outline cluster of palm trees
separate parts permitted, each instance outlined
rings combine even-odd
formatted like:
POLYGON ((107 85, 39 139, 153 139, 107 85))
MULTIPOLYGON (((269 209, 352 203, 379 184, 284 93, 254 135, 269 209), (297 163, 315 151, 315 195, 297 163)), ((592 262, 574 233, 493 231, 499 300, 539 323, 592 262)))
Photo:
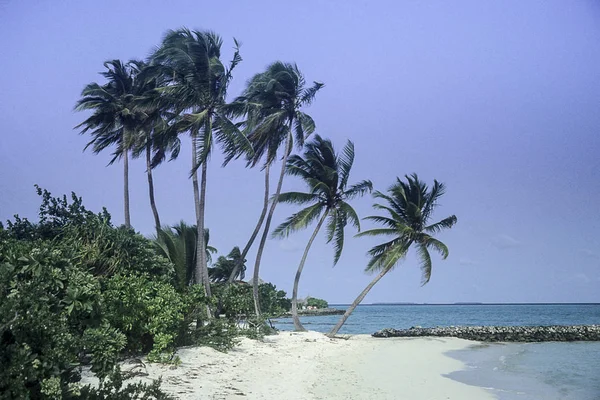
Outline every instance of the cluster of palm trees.
MULTIPOLYGON (((276 61, 250 79, 241 95, 227 102, 227 90, 235 68, 242 60, 236 40, 233 59, 226 63, 221 60, 222 39, 214 32, 183 29, 167 32, 162 42, 146 61, 135 60, 125 63, 119 60, 106 61, 105 84, 91 83, 84 88, 75 110, 91 110, 91 115, 76 127, 92 137, 87 145, 96 153, 113 148, 111 163, 122 158, 124 170, 124 204, 125 226, 130 228, 128 173, 129 158, 145 157, 150 201, 158 237, 165 255, 177 248, 183 259, 171 260, 179 271, 180 285, 203 284, 207 295, 211 295, 210 280, 230 283, 244 275, 246 257, 260 234, 253 271, 253 293, 256 316, 261 314, 258 292, 260 264, 277 204, 283 202, 308 206, 290 217, 273 231, 273 237, 283 237, 316 221, 316 228, 307 245, 296 274, 292 299, 295 329, 303 329, 297 316, 297 297, 299 281, 310 247, 321 228, 325 223, 328 242, 332 242, 335 248, 334 263, 338 261, 343 247, 345 226, 349 222, 360 231, 359 217, 347 201, 372 191, 372 182, 365 180, 351 186, 348 182, 354 159, 354 145, 349 141, 340 154, 336 153, 331 141, 317 136, 305 145, 305 141, 315 130, 314 120, 302 110, 312 103, 323 84, 316 81, 308 85, 297 65, 276 61), (255 228, 243 249, 236 248, 226 257, 220 257, 212 269, 207 268, 211 253, 204 220, 209 158, 217 143, 222 150, 226 164, 235 159, 243 158, 249 168, 260 166, 264 173, 265 185, 262 209, 255 228), (181 139, 188 134, 192 145, 190 173, 195 202, 196 224, 190 227, 184 224, 163 230, 155 201, 152 170, 168 159, 173 160, 179 156, 181 139), (285 174, 299 177, 308 185, 308 192, 280 193, 285 174), (273 194, 269 186, 271 166, 279 159, 282 165, 273 194), (303 155, 291 155, 294 148, 303 149, 303 155), (196 266, 193 271, 182 269, 191 262, 196 266)), ((369 217, 372 221, 383 224, 385 228, 369 230, 361 235, 396 235, 395 239, 372 249, 369 268, 387 273, 405 254, 413 244, 423 260, 424 277, 429 278, 432 263, 427 249, 434 249, 447 257, 447 248, 429 235, 456 223, 454 215, 434 225, 425 225, 445 187, 436 181, 431 190, 414 175, 398 181, 386 195, 376 191, 375 196, 386 200, 389 204, 375 206, 390 213, 390 217, 369 217)))

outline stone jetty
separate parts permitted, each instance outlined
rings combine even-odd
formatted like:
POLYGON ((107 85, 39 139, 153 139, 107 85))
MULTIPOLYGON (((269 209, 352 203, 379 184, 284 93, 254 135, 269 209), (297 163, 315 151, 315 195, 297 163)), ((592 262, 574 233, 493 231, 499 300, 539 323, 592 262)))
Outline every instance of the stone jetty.
POLYGON ((600 325, 579 325, 575 326, 458 326, 427 328, 417 327, 398 330, 389 328, 381 330, 372 334, 373 337, 381 338, 398 337, 455 337, 470 340, 485 342, 536 342, 559 341, 600 341, 600 325))

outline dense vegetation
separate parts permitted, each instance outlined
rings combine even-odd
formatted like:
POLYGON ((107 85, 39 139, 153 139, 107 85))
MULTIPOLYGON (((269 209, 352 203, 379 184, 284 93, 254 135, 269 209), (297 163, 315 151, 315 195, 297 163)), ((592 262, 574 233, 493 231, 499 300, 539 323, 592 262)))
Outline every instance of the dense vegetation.
MULTIPOLYGON (((48 192, 37 188, 42 200, 37 224, 17 216, 0 230, 0 335, 0 397, 7 398, 95 398, 95 389, 87 388, 80 394, 75 384, 79 378, 77 366, 87 363, 99 378, 109 378, 102 391, 114 385, 116 361, 123 355, 147 353, 149 361, 174 362, 173 353, 177 345, 202 344, 225 350, 236 344, 233 337, 245 333, 260 334, 256 329, 246 332, 237 328, 236 322, 252 312, 252 287, 238 284, 227 288, 222 285, 215 292, 216 296, 208 299, 201 285, 181 285, 175 265, 160 253, 158 244, 125 227, 114 227, 106 209, 97 214, 87 210, 78 196, 55 198, 48 192), (221 319, 209 319, 206 306, 215 307, 220 304, 221 319)), ((271 284, 260 285, 261 298, 267 315, 277 315, 290 308, 289 300, 271 284)), ((122 388, 129 395, 132 389, 122 388)), ((146 390, 157 389, 137 387, 146 390)))
MULTIPOLYGON (((228 90, 235 68, 243 60, 236 40, 232 59, 225 63, 221 57, 222 39, 214 32, 183 29, 168 32, 148 60, 106 61, 103 83, 92 82, 84 88, 75 109, 89 114, 77 128, 90 137, 87 146, 97 153, 112 149, 111 162, 123 161, 124 226, 114 226, 106 209, 97 214, 86 209, 78 196, 55 198, 48 192, 37 187, 42 202, 37 223, 17 216, 0 229, 0 392, 1 398, 166 398, 157 384, 124 386, 117 362, 125 355, 146 354, 149 361, 177 363, 174 351, 179 345, 204 344, 225 351, 235 344, 235 337, 243 334, 255 337, 271 331, 265 320, 291 310, 296 330, 303 330, 297 311, 299 281, 313 242, 324 226, 327 243, 333 243, 335 265, 341 257, 348 223, 360 232, 360 218, 349 202, 374 190, 371 181, 348 182, 355 157, 354 144, 349 140, 339 153, 331 141, 318 135, 309 140, 317 125, 305 111, 325 85, 319 82, 308 84, 297 65, 276 61, 252 77, 241 94, 228 102, 228 90), (226 164, 242 158, 250 169, 260 165, 265 181, 263 201, 257 222, 245 245, 216 256, 205 220, 209 160, 218 144, 226 164), (190 138, 192 153, 189 175, 195 202, 196 221, 163 226, 156 201, 153 172, 163 161, 177 159, 183 138, 190 138), (291 300, 271 283, 261 283, 259 272, 268 237, 284 237, 313 223, 317 223, 296 270, 291 300), (147 239, 134 231, 129 210, 129 161, 144 156, 149 203, 154 218, 155 236, 147 239), (282 202, 304 206, 271 232, 271 225, 276 206, 282 202), (79 387, 79 365, 88 365, 101 380, 100 388, 79 387), (307 191, 281 193, 284 176, 299 177, 306 185, 307 191), (244 282, 248 254, 258 238, 251 285, 244 282), (281 164, 274 191, 270 187, 270 170, 279 159, 281 164)), ((414 246, 421 258, 425 284, 431 273, 430 248, 447 257, 448 249, 431 235, 456 223, 454 215, 435 224, 426 225, 445 187, 436 181, 431 190, 414 174, 396 182, 387 195, 377 191, 374 196, 388 203, 373 206, 389 214, 367 218, 384 226, 361 234, 392 236, 392 240, 371 248, 368 270, 380 273, 358 298, 330 335, 335 335, 355 307, 379 279, 392 269, 414 246)), ((327 301, 309 298, 307 306, 327 307, 327 301)))
POLYGON ((323 299, 308 297, 306 300, 306 305, 309 307, 314 307, 318 309, 322 309, 330 307, 327 301, 323 299))

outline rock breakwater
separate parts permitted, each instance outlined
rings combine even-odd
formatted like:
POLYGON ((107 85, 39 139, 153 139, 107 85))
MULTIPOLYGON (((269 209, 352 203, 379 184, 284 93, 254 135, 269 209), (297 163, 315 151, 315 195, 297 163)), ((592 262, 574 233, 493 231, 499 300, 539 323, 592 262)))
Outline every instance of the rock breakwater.
POLYGON ((486 342, 536 342, 559 341, 600 341, 600 325, 579 325, 575 326, 458 326, 427 328, 415 327, 399 330, 389 328, 381 330, 372 334, 373 337, 381 338, 398 337, 455 337, 470 340, 486 342))
MULTIPOLYGON (((337 315, 341 315, 345 313, 345 310, 338 309, 332 308, 325 308, 321 309, 313 309, 299 310, 298 313, 299 316, 316 316, 337 315)), ((281 317, 291 317, 291 311, 282 315, 281 317)))

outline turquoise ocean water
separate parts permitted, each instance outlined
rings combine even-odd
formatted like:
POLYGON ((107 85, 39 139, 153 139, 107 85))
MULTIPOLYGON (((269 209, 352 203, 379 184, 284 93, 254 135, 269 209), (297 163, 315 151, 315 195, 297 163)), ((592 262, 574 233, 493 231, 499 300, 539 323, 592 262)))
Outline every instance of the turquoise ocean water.
MULTIPOLYGON (((452 373, 447 377, 469 384, 487 388, 500 400, 600 400, 600 342, 580 342, 566 343, 550 342, 544 343, 475 344, 467 349, 450 353, 451 357, 457 358, 466 364, 466 369, 452 373)), ((436 326, 481 325, 524 325, 573 325, 600 324, 600 304, 501 304, 495 305, 369 305, 359 306, 347 322, 341 333, 358 334, 369 334, 384 328, 409 328, 413 326, 432 327, 436 326)), ((340 315, 316 317, 303 317, 302 321, 307 329, 326 332, 337 322, 340 315)), ((278 319, 274 326, 282 330, 293 330, 292 319, 278 319)), ((345 309, 347 305, 331 305, 335 308, 345 309)))

